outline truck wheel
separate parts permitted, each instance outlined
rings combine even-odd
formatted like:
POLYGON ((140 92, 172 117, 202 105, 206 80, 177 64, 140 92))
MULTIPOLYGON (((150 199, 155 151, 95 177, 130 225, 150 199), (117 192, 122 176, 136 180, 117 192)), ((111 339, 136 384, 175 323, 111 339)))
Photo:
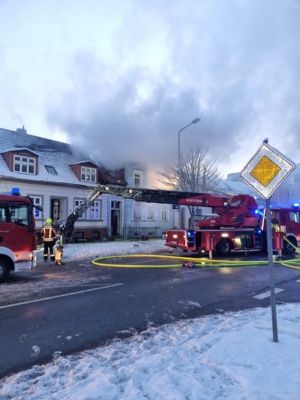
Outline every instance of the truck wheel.
POLYGON ((287 237, 287 239, 290 241, 288 242, 284 240, 283 251, 284 254, 286 255, 290 255, 294 254, 296 250, 295 249, 289 242, 290 242, 296 247, 297 247, 297 243, 295 238, 292 235, 291 237, 287 237))
POLYGON ((232 249, 232 244, 230 240, 228 239, 221 239, 217 245, 216 247, 217 253, 218 255, 223 256, 228 256, 230 253, 232 249))
POLYGON ((0 283, 5 281, 6 280, 8 276, 10 271, 10 267, 8 261, 7 261, 4 259, 0 259, 0 283))

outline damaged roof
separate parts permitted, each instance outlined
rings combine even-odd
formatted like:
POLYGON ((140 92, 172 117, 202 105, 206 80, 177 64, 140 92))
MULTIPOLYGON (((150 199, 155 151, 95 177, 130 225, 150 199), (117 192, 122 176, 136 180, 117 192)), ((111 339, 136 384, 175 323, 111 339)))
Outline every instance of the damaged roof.
MULTIPOLYGON (((124 176, 124 171, 108 171, 103 167, 100 168, 96 162, 90 159, 85 154, 85 158, 80 160, 78 156, 70 144, 28 134, 24 127, 15 131, 0 128, 0 177, 13 178, 20 180, 29 180, 39 182, 51 182, 59 184, 65 183, 78 185, 84 183, 79 181, 70 166, 76 164, 83 164, 92 163, 98 170, 100 183, 109 184, 114 184, 127 185, 124 176), (28 150, 38 156, 38 175, 27 174, 10 171, 7 164, 1 154, 14 151, 23 151, 28 150), (49 173, 49 167, 55 168, 57 175, 49 173)), ((95 183, 84 182, 85 185, 91 186, 95 186, 95 183)))

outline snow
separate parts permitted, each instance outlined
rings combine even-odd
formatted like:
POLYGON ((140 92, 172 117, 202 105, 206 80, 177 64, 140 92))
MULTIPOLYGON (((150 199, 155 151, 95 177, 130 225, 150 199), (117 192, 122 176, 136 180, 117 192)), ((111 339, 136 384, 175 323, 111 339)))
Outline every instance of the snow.
MULTIPOLYGON (((262 308, 232 313, 222 313, 170 324, 157 328, 150 327, 142 333, 123 340, 117 340, 106 346, 65 357, 56 352, 53 356, 53 361, 7 377, 0 381, 0 400, 24 399, 86 400, 97 399, 131 399, 138 400, 142 399, 199 400, 211 399, 268 400, 298 400, 300 396, 300 377, 299 370, 300 348, 300 304, 277 305, 278 332, 279 342, 274 342, 272 336, 271 308, 262 308)), ((101 246, 101 256, 119 254, 154 252, 165 250, 162 239, 144 242, 117 242, 85 245, 84 258, 99 257, 99 246, 101 246)), ((82 245, 66 245, 64 259, 70 258, 78 260, 82 257, 82 245)), ((33 352, 38 352, 40 348, 32 348, 33 352)))

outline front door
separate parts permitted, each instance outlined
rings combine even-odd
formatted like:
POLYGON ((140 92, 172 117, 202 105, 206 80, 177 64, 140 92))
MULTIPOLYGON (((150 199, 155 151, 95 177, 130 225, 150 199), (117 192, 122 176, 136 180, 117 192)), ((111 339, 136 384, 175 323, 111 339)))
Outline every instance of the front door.
POLYGON ((111 236, 121 235, 121 202, 119 201, 112 201, 111 204, 111 236))
POLYGON ((120 234, 120 210, 112 210, 111 213, 111 228, 112 236, 115 236, 120 234))
POLYGON ((56 199, 52 199, 51 202, 51 217, 53 222, 55 222, 59 220, 60 212, 60 200, 56 199))

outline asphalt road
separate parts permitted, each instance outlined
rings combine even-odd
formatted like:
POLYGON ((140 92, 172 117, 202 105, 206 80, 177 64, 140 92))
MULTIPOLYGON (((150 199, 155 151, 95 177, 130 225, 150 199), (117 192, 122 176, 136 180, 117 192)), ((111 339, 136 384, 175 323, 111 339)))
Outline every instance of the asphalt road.
MULTIPOLYGON (((33 365, 50 361, 58 354, 67 355, 108 343, 112 340, 130 336, 151 326, 156 326, 182 319, 198 317, 209 314, 241 310, 256 307, 266 307, 270 305, 270 296, 266 293, 270 290, 269 266, 231 267, 201 269, 184 267, 160 269, 150 268, 105 268, 93 266, 88 259, 86 262, 74 263, 60 267, 52 265, 42 265, 31 271, 16 275, 12 274, 8 282, 0 286, 0 316, 1 320, 0 341, 0 377, 22 370, 33 365)), ((274 272, 275 288, 283 291, 276 294, 276 302, 300 302, 300 271, 276 265, 274 272)), ((162 264, 162 259, 127 259, 128 264, 162 264)), ((116 259, 111 262, 124 263, 124 259, 116 259)))

